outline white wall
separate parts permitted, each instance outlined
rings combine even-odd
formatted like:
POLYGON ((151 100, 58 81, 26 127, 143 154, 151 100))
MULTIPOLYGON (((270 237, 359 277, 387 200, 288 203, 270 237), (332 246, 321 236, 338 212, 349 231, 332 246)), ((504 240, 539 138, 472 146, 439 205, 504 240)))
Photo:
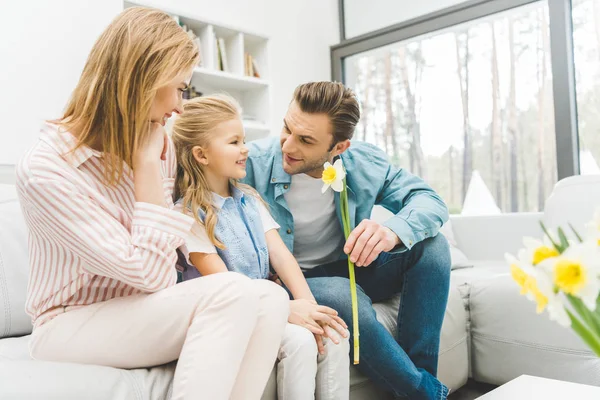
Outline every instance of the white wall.
POLYGON ((122 9, 122 3, 118 0, 88 1, 66 0, 34 0, 21 2, 0 0, 0 107, 0 180, 7 181, 7 175, 12 176, 13 166, 27 148, 33 144, 37 138, 41 120, 59 117, 78 79, 88 54, 95 40, 109 22, 122 9))
POLYGON ((346 38, 350 38, 398 23, 402 22, 433 12, 467 1, 465 0, 359 0, 344 0, 345 26, 345 34, 346 38))
MULTIPOLYGON (((7 180, 2 174, 12 174, 12 167, 23 153, 36 141, 41 121, 59 116, 76 84, 90 49, 100 33, 123 8, 122 0, 31 0, 23 2, 0 0, 0 120, 2 124, 0 131, 0 182, 7 180)), ((270 37, 270 79, 272 86, 271 118, 274 130, 278 130, 294 88, 305 81, 331 79, 329 46, 339 42, 338 8, 336 0, 199 0, 146 0, 145 4, 160 7, 166 7, 197 15, 218 24, 226 25, 270 37)))

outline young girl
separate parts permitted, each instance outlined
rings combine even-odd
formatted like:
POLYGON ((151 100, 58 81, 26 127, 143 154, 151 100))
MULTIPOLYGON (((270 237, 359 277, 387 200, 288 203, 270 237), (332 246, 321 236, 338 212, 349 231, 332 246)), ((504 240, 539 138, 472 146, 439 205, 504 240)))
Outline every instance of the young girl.
POLYGON ((172 136, 179 164, 175 183, 179 209, 193 216, 196 220, 187 244, 189 264, 183 273, 184 280, 227 271, 236 271, 255 279, 268 279, 270 264, 293 296, 290 306, 290 315, 279 352, 278 377, 278 398, 287 400, 302 399, 349 399, 349 349, 346 326, 334 310, 317 304, 296 261, 279 236, 277 223, 273 220, 259 196, 251 187, 236 182, 247 174, 245 168, 248 150, 244 143, 244 131, 237 103, 228 96, 198 97, 184 104, 184 112, 175 122, 172 136), (325 334, 331 342, 325 352, 321 342, 325 334))

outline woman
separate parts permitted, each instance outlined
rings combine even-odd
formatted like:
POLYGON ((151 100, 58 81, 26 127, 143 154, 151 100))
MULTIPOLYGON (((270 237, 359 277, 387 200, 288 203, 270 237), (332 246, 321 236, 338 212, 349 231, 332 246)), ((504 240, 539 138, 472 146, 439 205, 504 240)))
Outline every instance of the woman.
POLYGON ((151 367, 179 359, 174 378, 173 399, 260 399, 273 366, 289 312, 288 296, 283 289, 268 281, 253 281, 239 274, 224 273, 176 285, 176 249, 186 241, 194 219, 172 210, 172 191, 176 166, 175 154, 163 127, 169 116, 182 110, 182 97, 199 57, 197 48, 172 18, 157 10, 136 7, 127 9, 114 20, 94 45, 79 82, 62 118, 44 125, 39 142, 23 158, 17 168, 18 191, 30 235, 30 276, 26 308, 35 323, 30 348, 32 357, 41 360, 97 364, 121 368, 151 367))

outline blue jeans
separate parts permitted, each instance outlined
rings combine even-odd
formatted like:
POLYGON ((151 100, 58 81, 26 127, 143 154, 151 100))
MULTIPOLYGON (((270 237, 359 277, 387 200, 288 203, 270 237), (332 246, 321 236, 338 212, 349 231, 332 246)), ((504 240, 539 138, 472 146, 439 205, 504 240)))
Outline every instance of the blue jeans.
MULTIPOLYGON (((449 390, 436 378, 441 328, 448 298, 451 264, 448 243, 442 234, 416 244, 410 251, 397 254, 383 253, 368 267, 355 268, 357 284, 360 343, 360 361, 358 368, 376 384, 397 398, 422 399, 446 399, 449 390), (387 299, 399 293, 401 297, 397 320, 397 337, 393 337, 376 318, 372 303, 387 299)), ((349 326, 350 333, 353 333, 351 302, 349 286, 347 260, 342 260, 305 271, 308 284, 318 303, 334 308, 349 326)), ((353 346, 351 341, 351 359, 353 359, 353 346)))

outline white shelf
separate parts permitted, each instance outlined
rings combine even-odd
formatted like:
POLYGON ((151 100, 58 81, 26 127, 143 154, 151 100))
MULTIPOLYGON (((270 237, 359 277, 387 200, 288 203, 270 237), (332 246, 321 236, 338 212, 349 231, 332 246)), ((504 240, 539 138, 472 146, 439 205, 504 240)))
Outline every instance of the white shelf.
MULTIPOLYGON (((268 49, 269 51, 269 37, 212 21, 207 20, 193 11, 198 8, 191 5, 179 9, 171 8, 168 1, 163 1, 165 7, 159 7, 174 17, 181 25, 185 25, 187 29, 191 29, 198 39, 201 58, 201 63, 194 69, 190 85, 204 96, 221 93, 225 93, 231 96, 239 103, 243 116, 250 118, 243 121, 248 141, 265 137, 270 134, 271 118, 271 92, 268 49), (260 78, 252 76, 246 76, 246 54, 251 56, 255 62, 260 78), (221 58, 225 60, 223 67, 226 71, 220 70, 219 55, 218 48, 222 49, 221 58)), ((153 0, 124 0, 123 7, 130 7, 136 5, 155 7, 157 2, 153 0)))
POLYGON ((243 123, 246 135, 246 141, 257 140, 269 136, 270 128, 265 124, 256 121, 244 120, 243 123))
POLYGON ((224 90, 243 91, 258 90, 266 88, 269 86, 269 82, 259 78, 237 75, 232 73, 209 69, 201 67, 196 67, 194 71, 192 80, 202 84, 199 86, 207 86, 224 90))

